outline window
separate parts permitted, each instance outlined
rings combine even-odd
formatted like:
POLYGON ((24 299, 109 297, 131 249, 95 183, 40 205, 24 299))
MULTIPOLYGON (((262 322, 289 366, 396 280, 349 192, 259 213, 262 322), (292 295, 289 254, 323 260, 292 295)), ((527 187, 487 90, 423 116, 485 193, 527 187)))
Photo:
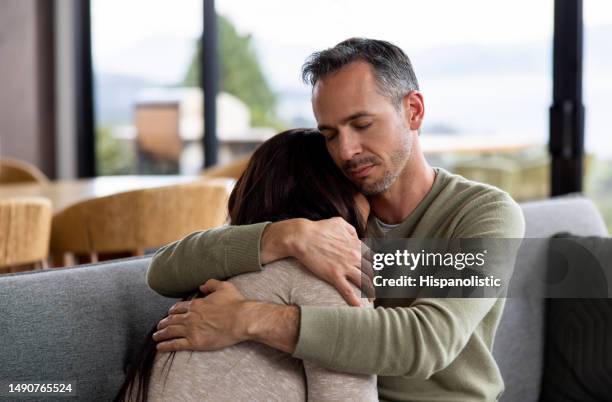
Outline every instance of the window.
POLYGON ((604 216, 609 230, 612 232, 612 129, 609 120, 610 116, 612 93, 612 57, 609 50, 612 33, 612 4, 604 0, 589 0, 584 3, 584 104, 586 109, 585 122, 585 192, 593 199, 604 216))
MULTIPOLYGON (((553 0, 541 1, 490 2, 485 0, 424 2, 418 1, 317 0, 300 4, 278 0, 217 0, 217 11, 236 34, 247 41, 263 74, 261 85, 269 88, 272 98, 264 110, 254 110, 252 103, 240 93, 231 92, 232 80, 243 83, 242 78, 227 76, 220 87, 244 103, 251 112, 250 128, 232 139, 255 143, 283 128, 315 125, 310 103, 310 88, 300 81, 300 68, 306 57, 315 51, 329 47, 349 37, 362 36, 388 40, 400 46, 411 57, 426 103, 426 117, 421 136, 424 149, 432 164, 448 168, 470 178, 491 183, 508 191, 519 201, 549 197, 548 112, 551 100, 553 0)), ((219 137, 222 148, 232 144, 220 128, 219 137)), ((221 113, 220 124, 231 121, 230 115, 221 113)), ((228 29, 220 31, 221 41, 226 40, 228 29)))
POLYGON ((202 96, 198 86, 197 63, 193 62, 202 32, 202 0, 182 0, 178 2, 170 0, 91 0, 91 6, 96 132, 97 175, 196 172, 201 168, 202 153, 199 141, 202 135, 202 96))

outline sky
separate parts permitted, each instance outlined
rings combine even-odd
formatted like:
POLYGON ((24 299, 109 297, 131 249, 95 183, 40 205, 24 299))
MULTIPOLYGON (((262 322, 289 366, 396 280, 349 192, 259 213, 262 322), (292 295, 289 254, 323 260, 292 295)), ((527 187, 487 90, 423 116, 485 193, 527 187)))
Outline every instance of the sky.
POLYGON ((523 1, 464 0, 460 1, 360 0, 314 0, 303 2, 277 0, 251 1, 219 0, 217 7, 219 13, 231 16, 236 25, 245 32, 256 32, 260 39, 300 45, 329 46, 349 36, 365 36, 377 38, 392 38, 401 46, 413 50, 455 43, 475 41, 483 43, 513 42, 527 40, 549 34, 552 25, 546 16, 550 13, 551 0, 523 1), (527 13, 523 11, 527 3, 531 10, 527 13))
MULTIPOLYGON (((281 80, 297 80, 297 76, 289 75, 275 65, 280 62, 276 53, 284 53, 296 71, 299 66, 293 66, 313 51, 328 47, 348 37, 363 36, 389 40, 397 44, 409 54, 457 44, 498 45, 550 40, 553 27, 553 0, 437 0, 433 1, 399 0, 311 0, 307 1, 287 0, 216 0, 217 12, 228 17, 242 34, 253 34, 255 45, 269 74, 281 80)), ((202 30, 202 0, 92 0, 94 57, 96 68, 106 72, 125 72, 160 81, 170 81, 183 74, 189 61, 194 45, 202 30), (147 42, 152 43, 161 42, 161 38, 165 42, 159 46, 160 54, 152 63, 148 57, 132 58, 133 49, 147 42)), ((585 23, 589 25, 612 24, 612 0, 584 0, 585 23)))
MULTIPOLYGON (((390 37, 401 39, 415 49, 472 41, 487 43, 526 41, 551 35, 552 29, 553 0, 436 0, 432 1, 412 0, 312 0, 305 1, 289 0, 217 0, 216 4, 218 13, 228 16, 242 33, 254 33, 262 40, 290 44, 324 46, 351 35, 368 36, 381 38, 390 37)), ((97 50, 103 52, 131 45, 152 35, 194 38, 201 33, 202 0, 93 0, 92 14, 94 18, 93 36, 97 43, 97 50), (106 23, 95 24, 98 19, 106 23)), ((586 24, 595 25, 612 23, 612 3, 608 0, 584 0, 584 16, 586 24)))
MULTIPOLYGON (((272 86, 279 91, 308 91, 299 81, 299 69, 305 57, 314 51, 329 47, 348 37, 363 36, 390 40, 418 59, 416 65, 419 74, 418 57, 435 51, 464 45, 491 48, 551 41, 553 29, 553 0, 376 0, 216 0, 217 12, 229 18, 241 34, 253 34, 253 41, 266 75, 273 78, 272 86)), ((160 83, 176 83, 183 77, 195 49, 194 45, 202 30, 202 0, 92 0, 94 64, 97 71, 134 76, 160 83)), ((550 96, 550 74, 545 69, 529 76, 502 77, 494 74, 471 81, 446 80, 426 75, 421 82, 428 89, 430 121, 465 121, 467 125, 485 131, 496 125, 519 131, 525 126, 542 138, 546 138, 547 112, 550 96), (470 108, 460 94, 473 85, 482 85, 484 81, 487 87, 479 89, 488 97, 497 97, 494 110, 471 123, 463 117, 470 108), (513 108, 525 102, 522 117, 513 118, 513 108), (495 122, 502 116, 503 122, 495 122)), ((612 88, 612 76, 608 71, 605 77, 597 79, 597 85, 585 88, 587 98, 596 99, 595 105, 587 105, 592 118, 587 118, 587 124, 602 142, 608 126, 606 109, 612 88)), ((612 0, 584 0, 584 20, 587 27, 612 24, 612 0)), ((289 102, 285 107, 309 110, 308 98, 295 104, 289 102)), ((471 108, 489 106, 485 104, 473 104, 471 108)), ((594 144, 592 148, 602 148, 601 143, 594 144)), ((585 77, 586 84, 593 77, 585 77)))

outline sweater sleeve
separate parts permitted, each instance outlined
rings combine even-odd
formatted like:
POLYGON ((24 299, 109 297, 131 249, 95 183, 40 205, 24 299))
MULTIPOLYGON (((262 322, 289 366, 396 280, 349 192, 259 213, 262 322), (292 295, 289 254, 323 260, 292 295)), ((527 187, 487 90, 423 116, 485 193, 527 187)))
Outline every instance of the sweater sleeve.
POLYGON ((226 226, 193 233, 180 240, 167 245, 159 249, 152 257, 147 274, 148 285, 159 294, 169 297, 180 297, 192 292, 209 279, 216 279, 223 280, 243 273, 261 270, 260 257, 260 245, 262 234, 268 222, 249 225, 235 226, 226 226))
POLYGON ((301 306, 301 324, 300 337, 293 356, 306 360, 310 360, 325 367, 346 372, 427 379, 433 374, 449 365, 464 347, 475 328, 494 303, 496 299, 416 299, 409 308, 385 308, 379 307, 373 310, 359 309, 349 307, 333 308, 306 306, 301 306))
MULTIPOLYGON (((498 300, 494 298, 475 298, 469 299, 447 298, 421 298, 415 300, 409 307, 377 308, 373 310, 344 307, 334 308, 318 306, 302 306, 300 333, 294 356, 306 360, 310 360, 324 367, 347 372, 426 379, 449 365, 460 353, 480 323, 498 300)), ((521 237, 525 228, 521 209, 508 197, 498 194, 491 199, 484 200, 465 214, 456 235, 460 237, 493 237, 500 238, 521 237)))

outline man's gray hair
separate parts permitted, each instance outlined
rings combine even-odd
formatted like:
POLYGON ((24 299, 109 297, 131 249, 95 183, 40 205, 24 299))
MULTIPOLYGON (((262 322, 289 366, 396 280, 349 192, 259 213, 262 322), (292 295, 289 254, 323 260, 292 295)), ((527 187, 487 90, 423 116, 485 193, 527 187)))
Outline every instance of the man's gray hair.
POLYGON ((356 61, 365 61, 372 66, 381 94, 390 98, 394 104, 398 105, 406 94, 419 89, 418 82, 409 58, 400 48, 386 41, 363 38, 351 38, 339 43, 334 47, 315 53, 308 57, 302 68, 302 79, 314 87, 319 80, 349 64, 356 61))

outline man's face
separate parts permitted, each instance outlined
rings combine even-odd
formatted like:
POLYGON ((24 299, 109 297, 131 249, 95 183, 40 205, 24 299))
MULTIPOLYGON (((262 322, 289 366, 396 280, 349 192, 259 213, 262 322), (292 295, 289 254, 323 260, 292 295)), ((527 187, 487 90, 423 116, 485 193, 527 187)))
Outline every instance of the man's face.
POLYGON ((386 191, 397 179, 410 157, 412 148, 413 138, 407 124, 407 112, 403 105, 395 106, 388 97, 381 94, 371 67, 366 62, 354 62, 318 81, 313 90, 313 109, 320 131, 326 138, 328 150, 335 162, 349 179, 366 195, 375 195, 386 191))

